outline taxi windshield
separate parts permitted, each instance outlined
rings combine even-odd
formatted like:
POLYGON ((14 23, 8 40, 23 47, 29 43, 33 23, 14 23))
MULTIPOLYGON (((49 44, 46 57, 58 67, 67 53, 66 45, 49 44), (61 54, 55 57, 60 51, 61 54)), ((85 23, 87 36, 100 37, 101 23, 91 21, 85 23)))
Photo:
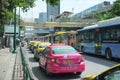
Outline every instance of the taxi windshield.
POLYGON ((60 47, 56 47, 52 48, 53 55, 54 54, 76 54, 77 52, 73 47, 67 46, 58 46, 60 47))
POLYGON ((49 45, 41 45, 43 46, 39 46, 39 48, 45 48, 49 45))

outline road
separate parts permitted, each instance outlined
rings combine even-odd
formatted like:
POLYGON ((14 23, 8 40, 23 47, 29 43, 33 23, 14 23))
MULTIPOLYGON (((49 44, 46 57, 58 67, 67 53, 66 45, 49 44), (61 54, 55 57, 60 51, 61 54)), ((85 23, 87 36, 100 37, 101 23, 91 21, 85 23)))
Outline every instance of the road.
POLYGON ((83 54, 83 55, 85 59, 86 67, 85 71, 80 75, 82 76, 77 76, 73 74, 55 74, 55 75, 50 77, 46 76, 45 72, 43 71, 45 70, 40 69, 39 66, 38 62, 34 60, 34 56, 33 53, 26 48, 25 50, 23 47, 24 51, 23 52, 25 53, 26 61, 27 61, 33 75, 34 79, 35 80, 82 80, 83 77, 88 74, 96 74, 100 73, 100 72, 105 70, 114 65, 119 63, 119 62, 107 60, 103 57, 93 56, 95 55, 89 55, 83 54))

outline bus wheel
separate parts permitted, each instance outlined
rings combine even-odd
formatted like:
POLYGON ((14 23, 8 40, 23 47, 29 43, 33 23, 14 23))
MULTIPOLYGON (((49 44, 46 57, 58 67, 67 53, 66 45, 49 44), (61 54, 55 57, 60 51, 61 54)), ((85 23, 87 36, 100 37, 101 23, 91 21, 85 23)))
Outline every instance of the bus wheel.
POLYGON ((111 58, 112 60, 112 53, 110 49, 107 49, 105 53, 106 58, 110 60, 111 58))

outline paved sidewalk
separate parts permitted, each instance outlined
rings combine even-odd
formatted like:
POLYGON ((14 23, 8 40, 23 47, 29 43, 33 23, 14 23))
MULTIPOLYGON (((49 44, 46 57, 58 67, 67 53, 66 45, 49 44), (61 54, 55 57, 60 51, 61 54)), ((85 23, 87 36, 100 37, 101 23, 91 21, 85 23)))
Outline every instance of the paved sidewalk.
POLYGON ((21 57, 20 48, 18 48, 17 52, 18 50, 18 52, 16 56, 14 68, 13 80, 23 80, 23 69, 21 57))
POLYGON ((0 80, 12 80, 13 72, 15 62, 16 54, 11 53, 9 50, 9 48, 3 48, 5 49, 0 49, 0 80))

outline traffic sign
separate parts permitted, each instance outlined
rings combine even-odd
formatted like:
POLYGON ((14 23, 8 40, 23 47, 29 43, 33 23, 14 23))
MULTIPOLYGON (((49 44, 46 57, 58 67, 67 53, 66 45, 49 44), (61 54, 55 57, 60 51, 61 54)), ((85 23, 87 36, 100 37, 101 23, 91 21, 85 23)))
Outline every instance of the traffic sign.
MULTIPOLYGON (((14 25, 4 25, 4 35, 14 36, 14 25)), ((16 33, 18 36, 19 32, 19 26, 17 24, 16 29, 16 33)))

